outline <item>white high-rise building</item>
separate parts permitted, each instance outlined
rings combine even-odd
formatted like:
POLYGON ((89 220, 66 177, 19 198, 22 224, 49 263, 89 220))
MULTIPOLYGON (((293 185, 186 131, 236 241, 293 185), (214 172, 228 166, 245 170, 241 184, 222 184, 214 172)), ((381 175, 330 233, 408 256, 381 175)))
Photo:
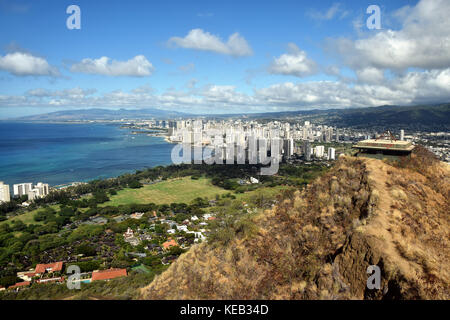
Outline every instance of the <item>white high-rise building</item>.
POLYGON ((49 185, 47 184, 41 183, 43 182, 38 182, 36 186, 35 184, 35 188, 39 190, 38 196, 43 197, 49 194, 49 185))
POLYGON ((404 129, 400 130, 400 140, 403 141, 404 141, 404 130, 402 130, 404 129))
POLYGON ((319 158, 322 158, 324 155, 324 146, 316 146, 315 149, 315 156, 319 158))
POLYGON ((37 198, 41 198, 44 197, 49 194, 49 185, 41 182, 39 182, 34 186, 35 187, 27 192, 28 198, 28 200, 33 200, 37 198))
POLYGON ((335 148, 330 147, 329 149, 328 147, 328 160, 335 160, 335 148))
POLYGON ((3 181, 0 181, 0 203, 3 202, 9 202, 10 200, 10 192, 9 185, 4 184, 3 181))
POLYGON ((14 184, 13 187, 14 196, 20 196, 28 194, 28 193, 32 188, 32 183, 22 183, 20 184, 14 184))
POLYGON ((28 200, 31 201, 39 197, 39 189, 35 188, 30 190, 29 190, 27 194, 28 196, 28 200))

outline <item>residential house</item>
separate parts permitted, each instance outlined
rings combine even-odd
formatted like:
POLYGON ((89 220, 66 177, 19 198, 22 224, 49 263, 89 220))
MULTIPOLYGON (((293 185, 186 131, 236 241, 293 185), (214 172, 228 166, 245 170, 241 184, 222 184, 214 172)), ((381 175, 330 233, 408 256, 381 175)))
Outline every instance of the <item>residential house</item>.
POLYGON ((128 227, 127 231, 123 234, 124 240, 124 241, 129 243, 133 246, 137 246, 140 242, 140 241, 135 235, 133 230, 129 227, 128 227))
POLYGON ((97 270, 93 271, 92 276, 92 281, 105 280, 109 280, 120 277, 127 276, 127 270, 125 269, 121 269, 117 268, 115 269, 101 270, 97 270))
POLYGON ((180 226, 176 226, 176 227, 178 231, 182 231, 187 232, 188 230, 187 226, 183 225, 178 225, 180 226))
POLYGON ((173 239, 168 238, 170 239, 162 244, 162 245, 165 250, 167 250, 171 247, 174 246, 178 246, 178 243, 173 239))
POLYGON ((20 282, 8 287, 8 291, 10 289, 19 290, 23 288, 27 287, 31 285, 31 282, 29 281, 23 281, 25 282, 20 282))
POLYGON ((60 262, 58 262, 47 264, 37 264, 35 270, 35 274, 36 276, 40 276, 46 273, 52 274, 53 273, 62 271, 63 263, 61 260, 60 262))
POLYGON ((143 217, 144 213, 142 212, 136 212, 132 214, 131 213, 131 218, 136 219, 141 219, 143 217))
POLYGON ((23 280, 24 281, 31 281, 34 276, 36 275, 34 271, 32 270, 28 271, 17 272, 17 277, 23 280))

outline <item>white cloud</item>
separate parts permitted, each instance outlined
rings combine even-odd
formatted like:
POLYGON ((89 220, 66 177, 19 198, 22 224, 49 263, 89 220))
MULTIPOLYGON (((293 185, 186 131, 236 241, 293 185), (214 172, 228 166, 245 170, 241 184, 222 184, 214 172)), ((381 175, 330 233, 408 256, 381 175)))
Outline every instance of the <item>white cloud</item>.
POLYGON ((222 54, 236 56, 248 56, 253 54, 253 51, 245 39, 237 32, 229 36, 227 42, 223 42, 219 37, 211 34, 200 29, 192 29, 184 38, 178 37, 173 37, 169 39, 168 43, 177 47, 206 51, 210 51, 222 54))
POLYGON ((138 55, 131 59, 126 61, 116 61, 104 56, 98 59, 92 59, 88 58, 84 59, 79 63, 72 65, 71 70, 73 72, 111 76, 122 76, 141 77, 150 76, 154 70, 153 65, 142 55, 138 55))
POLYGON ((398 10, 394 15, 401 23, 400 30, 385 29, 367 37, 355 41, 345 38, 331 41, 333 50, 337 50, 346 64, 355 69, 362 69, 368 67, 374 67, 380 69, 402 70, 410 68, 437 69, 445 69, 450 67, 450 19, 447 18, 450 11, 450 0, 422 0, 414 7, 405 7, 398 10))
POLYGON ((98 91, 95 89, 83 89, 79 87, 67 89, 61 90, 53 90, 53 91, 41 88, 33 89, 27 91, 25 95, 31 99, 42 101, 45 101, 46 98, 50 98, 54 99, 56 98, 60 99, 64 99, 65 101, 81 99, 84 99, 98 91))
POLYGON ((269 87, 261 89, 255 91, 255 96, 260 101, 267 101, 267 104, 294 107, 298 109, 307 107, 311 108, 358 107, 365 107, 382 105, 387 104, 402 105, 441 102, 450 100, 450 86, 448 86, 450 79, 450 68, 443 70, 436 70, 421 72, 411 72, 396 78, 376 84, 356 83, 358 84, 346 84, 342 82, 327 81, 304 82, 295 84, 290 82, 273 85, 269 87))
POLYGON ((133 93, 138 94, 147 93, 151 93, 155 92, 155 89, 150 86, 151 85, 146 84, 132 90, 133 93))
POLYGON ((317 65, 314 61, 307 58, 306 52, 300 50, 293 42, 288 44, 289 53, 281 55, 280 57, 274 59, 274 60, 269 68, 269 72, 274 74, 293 75, 299 77, 303 77, 311 75, 317 72, 317 65))
POLYGON ((327 11, 323 12, 322 12, 315 10, 311 10, 307 12, 307 15, 311 18, 315 20, 330 20, 336 17, 340 19, 342 19, 348 16, 349 12, 349 11, 345 10, 340 3, 334 3, 327 11))
POLYGON ((58 69, 52 66, 43 58, 34 56, 28 53, 20 52, 15 52, 13 53, 9 53, 4 56, 0 56, 0 70, 8 71, 12 74, 19 76, 60 76, 58 69))
POLYGON ((367 68, 356 70, 356 74, 359 81, 362 82, 372 84, 377 84, 381 83, 384 79, 384 71, 373 67, 367 67, 367 68))
MULTIPOLYGON (((89 108, 90 107, 129 107, 136 108, 153 107, 192 112, 207 112, 211 113, 285 110, 316 109, 377 106, 386 104, 399 105, 407 105, 431 103, 450 101, 450 68, 442 70, 435 70, 420 72, 412 72, 379 82, 367 83, 363 82, 347 83, 340 81, 314 81, 294 83, 290 82, 280 83, 254 90, 253 94, 240 93, 234 85, 210 85, 199 88, 194 86, 186 87, 182 90, 172 88, 159 95, 148 86, 139 87, 129 92, 118 90, 94 95, 95 90, 76 88, 53 91, 42 89, 31 90, 20 96, 10 96, 0 95, 0 107, 10 107, 31 106, 42 107, 49 106, 89 108)), ((371 70, 366 71, 369 75, 371 70)))

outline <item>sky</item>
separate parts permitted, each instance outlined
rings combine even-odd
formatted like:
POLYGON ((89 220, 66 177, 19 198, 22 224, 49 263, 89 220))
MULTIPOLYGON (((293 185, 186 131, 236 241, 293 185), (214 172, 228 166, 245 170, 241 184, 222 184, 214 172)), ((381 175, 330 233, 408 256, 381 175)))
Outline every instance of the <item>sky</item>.
POLYGON ((327 1, 185 0, 72 1, 58 0, 48 1, 0 0, 0 111, 0 119, 71 109, 102 108, 155 108, 202 114, 261 112, 378 106, 387 104, 404 105, 450 102, 450 0, 327 1), (369 28, 367 22, 375 11, 366 11, 371 4, 380 8, 380 29, 369 28), (74 12, 66 9, 75 4, 80 10, 79 29, 68 29, 67 22, 74 12))

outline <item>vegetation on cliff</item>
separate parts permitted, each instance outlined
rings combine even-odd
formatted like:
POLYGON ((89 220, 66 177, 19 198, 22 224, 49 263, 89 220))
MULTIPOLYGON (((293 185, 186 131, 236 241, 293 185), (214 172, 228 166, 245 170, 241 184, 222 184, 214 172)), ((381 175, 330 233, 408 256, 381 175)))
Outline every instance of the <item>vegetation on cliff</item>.
POLYGON ((210 242, 194 246, 148 286, 141 290, 141 299, 448 299, 450 295, 448 290, 450 281, 448 240, 449 234, 449 169, 447 165, 435 160, 428 152, 419 147, 411 159, 396 165, 379 160, 344 157, 332 169, 302 191, 285 192, 274 208, 262 210, 257 213, 227 215, 217 222, 216 237, 210 242), (381 290, 369 290, 366 286, 368 265, 379 265, 381 272, 381 290))

